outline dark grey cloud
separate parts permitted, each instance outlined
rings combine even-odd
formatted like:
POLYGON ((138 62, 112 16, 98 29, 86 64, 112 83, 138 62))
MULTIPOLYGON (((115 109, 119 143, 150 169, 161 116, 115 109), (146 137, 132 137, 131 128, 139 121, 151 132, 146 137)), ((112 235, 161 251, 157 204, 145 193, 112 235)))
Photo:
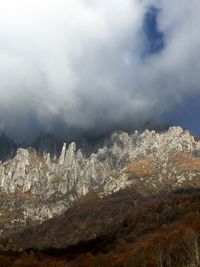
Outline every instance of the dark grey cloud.
POLYGON ((200 38, 198 34, 200 3, 196 0, 192 4, 185 0, 181 1, 181 6, 178 0, 152 0, 147 1, 131 0, 59 0, 27 0, 0 0, 0 128, 5 129, 17 137, 22 136, 34 137, 42 128, 48 131, 59 130, 72 135, 86 134, 92 132, 102 133, 116 127, 126 127, 131 124, 139 127, 147 121, 158 117, 172 109, 180 102, 189 91, 194 92, 199 90, 200 79, 199 74, 200 69, 199 56, 200 38), (144 29, 144 21, 151 7, 159 11, 155 17, 157 30, 163 37, 164 43, 161 49, 144 58, 143 54, 148 45, 148 36, 144 29))

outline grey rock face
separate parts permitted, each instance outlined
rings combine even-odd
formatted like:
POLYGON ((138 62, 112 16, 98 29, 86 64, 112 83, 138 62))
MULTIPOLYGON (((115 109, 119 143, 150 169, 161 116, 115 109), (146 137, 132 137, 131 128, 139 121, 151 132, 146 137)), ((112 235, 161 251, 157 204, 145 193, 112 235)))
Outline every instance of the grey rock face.
POLYGON ((179 172, 177 166, 172 159, 172 155, 197 155, 200 150, 200 143, 188 132, 179 127, 172 127, 166 132, 161 134, 147 130, 140 134, 136 131, 130 135, 124 132, 114 133, 108 143, 87 158, 81 150, 76 148, 76 144, 72 143, 67 147, 64 143, 59 158, 52 157, 47 152, 40 156, 32 149, 18 149, 16 156, 13 159, 0 164, 0 191, 1 195, 0 208, 0 223, 1 235, 5 235, 26 224, 39 223, 54 216, 62 213, 68 209, 76 199, 86 194, 92 190, 96 190, 101 196, 106 195, 119 190, 128 186, 133 185, 140 190, 145 190, 149 188, 151 192, 156 192, 163 189, 174 188, 184 185, 186 181, 192 184, 199 184, 200 164, 195 163, 196 168, 189 168, 188 170, 179 172), (147 172, 148 167, 152 171, 147 172))

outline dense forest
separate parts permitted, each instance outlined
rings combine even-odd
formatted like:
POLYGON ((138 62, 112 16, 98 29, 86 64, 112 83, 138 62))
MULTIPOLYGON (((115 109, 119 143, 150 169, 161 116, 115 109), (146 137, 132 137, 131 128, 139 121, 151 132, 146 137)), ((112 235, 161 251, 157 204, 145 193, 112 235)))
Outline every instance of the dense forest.
POLYGON ((76 267, 99 267, 103 266, 108 267, 196 267, 200 266, 200 190, 194 189, 181 190, 171 193, 164 193, 153 196, 141 196, 132 189, 127 189, 101 199, 94 194, 90 194, 80 201, 79 201, 63 215, 44 223, 38 227, 28 228, 23 232, 16 235, 10 240, 6 239, 2 241, 4 245, 10 242, 16 246, 20 244, 24 250, 20 252, 1 252, 0 257, 0 267, 14 267, 21 266, 25 267, 40 266, 59 267, 63 266, 76 267), (42 236, 42 242, 40 242, 42 236))

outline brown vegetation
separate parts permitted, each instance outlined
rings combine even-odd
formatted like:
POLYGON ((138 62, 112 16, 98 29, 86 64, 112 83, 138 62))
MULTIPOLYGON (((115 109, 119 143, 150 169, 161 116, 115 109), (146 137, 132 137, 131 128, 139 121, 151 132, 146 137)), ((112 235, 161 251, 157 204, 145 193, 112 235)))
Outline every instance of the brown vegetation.
POLYGON ((200 170, 200 159, 198 158, 193 157, 191 154, 181 153, 181 154, 174 156, 172 156, 171 161, 173 161, 177 170, 179 170, 179 172, 183 172, 196 171, 200 170))
POLYGON ((156 170, 155 166, 156 164, 160 164, 159 160, 156 158, 148 158, 144 159, 138 160, 128 165, 127 171, 135 177, 142 177, 151 176, 157 174, 158 170, 156 170))
MULTIPOLYGON (((56 218, 44 223, 38 227, 29 228, 24 232, 9 238, 12 246, 27 249, 26 253, 13 254, 7 255, 3 253, 0 257, 0 266, 22 266, 26 267, 37 266, 41 266, 100 267, 190 267, 200 267, 200 190, 189 189, 167 194, 158 195, 144 198, 140 196, 132 189, 127 189, 102 199, 98 198, 95 194, 90 194, 80 201, 64 215, 56 218), (36 252, 41 248, 43 252, 36 252)), ((9 241, 4 240, 4 244, 9 241)))

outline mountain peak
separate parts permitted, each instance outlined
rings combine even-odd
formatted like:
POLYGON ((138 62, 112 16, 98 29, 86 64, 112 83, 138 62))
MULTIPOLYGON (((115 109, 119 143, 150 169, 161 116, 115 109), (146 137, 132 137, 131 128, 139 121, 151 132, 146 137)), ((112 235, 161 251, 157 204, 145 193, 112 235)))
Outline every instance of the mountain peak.
POLYGON ((171 127, 168 131, 160 133, 153 131, 146 130, 141 133, 135 132, 131 134, 122 131, 114 132, 97 151, 88 157, 81 149, 77 149, 75 141, 70 144, 64 143, 59 156, 54 157, 48 153, 43 152, 43 155, 31 149, 19 148, 14 158, 0 165, 0 188, 2 196, 1 205, 2 209, 9 213, 10 218, 15 218, 8 221, 2 228, 2 236, 6 235, 15 229, 16 224, 20 227, 24 227, 28 223, 32 224, 43 221, 55 216, 63 213, 72 205, 74 201, 81 198, 89 192, 93 191, 97 192, 99 196, 104 196, 131 186, 137 191, 145 195, 153 194, 158 192, 180 188, 186 186, 198 187, 200 184, 199 176, 200 168, 200 160, 198 156, 200 152, 200 141, 196 140, 190 132, 179 127, 171 127))

